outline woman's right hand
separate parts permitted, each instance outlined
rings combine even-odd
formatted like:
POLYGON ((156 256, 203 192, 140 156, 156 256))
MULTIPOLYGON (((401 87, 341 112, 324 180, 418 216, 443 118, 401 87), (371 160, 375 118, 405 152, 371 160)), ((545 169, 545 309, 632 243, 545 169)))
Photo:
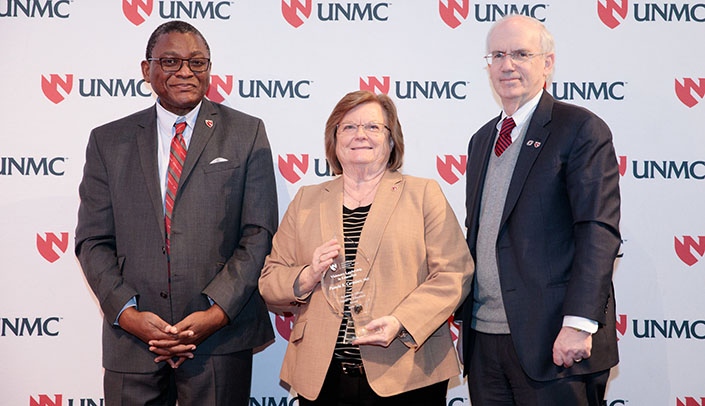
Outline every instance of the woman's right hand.
POLYGON ((333 262, 340 254, 341 246, 337 240, 334 238, 316 248, 313 252, 310 265, 304 268, 298 278, 298 291, 302 294, 307 293, 313 290, 315 286, 319 283, 323 274, 333 262))

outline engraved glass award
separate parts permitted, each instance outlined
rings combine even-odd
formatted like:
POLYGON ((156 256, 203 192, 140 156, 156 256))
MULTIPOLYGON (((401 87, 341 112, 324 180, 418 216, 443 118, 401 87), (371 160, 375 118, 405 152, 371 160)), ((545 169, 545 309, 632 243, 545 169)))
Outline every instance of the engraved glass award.
POLYGON ((354 335, 351 339, 364 336, 370 333, 364 328, 372 319, 371 312, 374 293, 374 283, 365 273, 362 268, 354 267, 354 261, 344 261, 343 256, 339 255, 324 273, 321 282, 321 286, 324 296, 331 307, 338 315, 345 316, 354 323, 354 335))

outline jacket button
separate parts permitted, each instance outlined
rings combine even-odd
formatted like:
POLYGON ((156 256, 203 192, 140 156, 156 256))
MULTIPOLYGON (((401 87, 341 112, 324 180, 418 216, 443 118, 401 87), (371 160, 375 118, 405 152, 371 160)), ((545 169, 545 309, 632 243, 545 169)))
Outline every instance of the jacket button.
POLYGON ((162 291, 161 293, 160 291, 160 296, 165 299, 168 298, 168 293, 166 291, 162 291))
POLYGON ((166 255, 166 247, 164 246, 162 246, 162 251, 163 255, 166 255))

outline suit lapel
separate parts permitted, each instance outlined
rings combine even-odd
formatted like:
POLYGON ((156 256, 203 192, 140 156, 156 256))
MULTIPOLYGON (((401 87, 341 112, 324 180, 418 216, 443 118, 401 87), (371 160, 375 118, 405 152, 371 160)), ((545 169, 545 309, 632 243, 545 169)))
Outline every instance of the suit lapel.
POLYGON ((179 183, 179 190, 184 186, 191 174, 206 146, 218 127, 217 112, 210 101, 204 99, 197 117, 192 135, 191 141, 188 148, 186 158, 179 183))
POLYGON ((493 152, 495 135, 497 134, 496 126, 501 117, 501 114, 487 126, 484 133, 479 133, 473 136, 472 144, 472 148, 476 152, 469 151, 466 174, 467 183, 466 188, 466 196, 476 196, 472 201, 472 207, 468 209, 466 221, 466 227, 470 227, 470 224, 475 224, 474 229, 468 229, 468 234, 475 235, 479 225, 479 219, 481 203, 481 195, 484 187, 486 175, 490 157, 493 152), (480 160, 473 157, 482 157, 480 160))
POLYGON ((342 180, 342 176, 341 176, 326 184, 321 193, 320 207, 321 241, 325 242, 335 237, 339 239, 339 243, 343 245, 342 211, 343 201, 342 180))
POLYGON ((547 124, 551 121, 551 116, 554 102, 552 98, 545 90, 531 118, 525 137, 521 140, 516 140, 523 143, 517 161, 512 177, 508 191, 500 227, 504 224, 506 220, 512 211, 519 197, 529 175, 531 167, 533 166, 550 134, 547 124))
POLYGON ((378 188, 372 205, 364 226, 359 242, 356 260, 356 267, 362 267, 362 277, 367 277, 378 253, 386 227, 392 216, 402 194, 404 185, 403 176, 397 171, 393 172, 387 171, 384 175, 378 188))
POLYGON ((156 116, 156 107, 152 107, 144 111, 138 122, 135 135, 138 148, 138 152, 143 174, 148 191, 149 199, 152 203, 157 220, 163 235, 165 235, 164 224, 164 215, 159 175, 157 155, 158 141, 158 134, 156 116))

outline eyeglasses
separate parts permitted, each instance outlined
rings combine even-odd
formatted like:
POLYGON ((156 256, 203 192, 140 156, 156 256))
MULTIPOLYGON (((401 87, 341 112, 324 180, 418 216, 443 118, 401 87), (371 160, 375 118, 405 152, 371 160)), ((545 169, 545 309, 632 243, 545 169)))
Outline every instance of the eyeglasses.
POLYGON ((486 59, 488 65, 491 65, 496 62, 496 63, 501 64, 508 55, 514 63, 519 64, 524 63, 536 56, 544 55, 547 53, 531 53, 527 51, 521 50, 508 52, 496 51, 491 53, 483 57, 486 59))
POLYGON ((158 61, 163 71, 169 73, 178 72, 182 67, 184 62, 187 62, 189 69, 195 73, 199 73, 207 71, 211 63, 209 58, 192 58, 188 59, 171 57, 165 57, 163 58, 148 58, 148 61, 158 61))
POLYGON ((364 132, 368 135, 377 135, 383 132, 385 129, 391 131, 389 127, 382 123, 370 122, 362 124, 348 123, 340 123, 337 127, 338 132, 344 135, 353 135, 357 133, 359 127, 362 127, 364 132))

